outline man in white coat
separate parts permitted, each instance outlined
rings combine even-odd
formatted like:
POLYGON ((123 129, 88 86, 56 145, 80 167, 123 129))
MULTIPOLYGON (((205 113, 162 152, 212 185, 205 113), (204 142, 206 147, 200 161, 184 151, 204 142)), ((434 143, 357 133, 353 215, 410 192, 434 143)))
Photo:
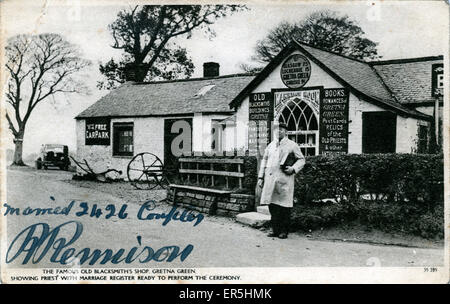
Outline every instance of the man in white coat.
POLYGON ((303 167, 305 163, 305 159, 297 143, 287 138, 287 126, 281 122, 278 126, 279 136, 272 141, 266 148, 263 159, 262 159, 258 176, 258 186, 262 188, 260 205, 269 205, 269 209, 271 216, 272 233, 267 236, 271 237, 278 237, 282 239, 287 238, 290 221, 290 215, 293 204, 293 200, 295 176, 303 167))

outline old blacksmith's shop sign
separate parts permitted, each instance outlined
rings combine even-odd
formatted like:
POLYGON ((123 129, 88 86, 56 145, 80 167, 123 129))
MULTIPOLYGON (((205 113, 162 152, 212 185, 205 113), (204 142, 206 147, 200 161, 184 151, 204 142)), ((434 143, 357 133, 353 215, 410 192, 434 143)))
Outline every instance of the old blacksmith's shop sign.
POLYGON ((264 92, 260 93, 250 94, 249 107, 249 129, 248 133, 249 153, 254 156, 259 151, 264 151, 265 147, 270 143, 272 130, 273 114, 274 108, 272 94, 271 92, 264 92))

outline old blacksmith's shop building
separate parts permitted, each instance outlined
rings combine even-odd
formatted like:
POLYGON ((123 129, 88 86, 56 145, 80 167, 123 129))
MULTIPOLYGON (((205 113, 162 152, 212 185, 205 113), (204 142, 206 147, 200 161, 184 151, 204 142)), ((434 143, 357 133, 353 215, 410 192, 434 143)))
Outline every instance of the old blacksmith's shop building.
POLYGON ((76 117, 77 155, 78 159, 86 159, 94 170, 102 171, 108 167, 124 171, 133 155, 143 152, 154 153, 166 164, 173 156, 171 146, 181 131, 186 132, 182 146, 184 152, 196 151, 211 152, 231 151, 235 150, 255 153, 258 148, 270 140, 272 121, 285 122, 288 126, 288 136, 299 144, 305 155, 344 153, 420 153, 426 151, 430 141, 440 137, 439 127, 442 115, 443 57, 439 56, 394 60, 365 62, 336 54, 293 41, 276 56, 261 72, 254 74, 219 75, 219 63, 204 63, 204 78, 140 83, 128 81, 99 100, 76 117))

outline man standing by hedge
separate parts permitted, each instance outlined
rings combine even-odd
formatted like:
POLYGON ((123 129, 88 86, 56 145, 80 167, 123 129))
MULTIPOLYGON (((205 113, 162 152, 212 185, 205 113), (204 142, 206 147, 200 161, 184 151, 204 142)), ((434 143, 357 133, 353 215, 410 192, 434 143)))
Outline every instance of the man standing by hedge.
POLYGON ((271 216, 272 233, 267 236, 271 237, 278 237, 282 239, 287 238, 290 221, 290 215, 293 204, 293 199, 295 178, 295 174, 299 172, 305 164, 305 159, 297 143, 287 138, 287 126, 283 123, 278 124, 278 138, 275 138, 266 148, 260 167, 258 178, 258 186, 262 188, 260 205, 269 205, 269 209, 271 216))

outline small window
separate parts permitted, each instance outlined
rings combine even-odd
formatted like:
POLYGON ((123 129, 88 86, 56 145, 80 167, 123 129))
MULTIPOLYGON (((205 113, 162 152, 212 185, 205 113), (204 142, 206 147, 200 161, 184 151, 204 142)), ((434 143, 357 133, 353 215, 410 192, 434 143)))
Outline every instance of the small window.
POLYGON ((114 136, 113 149, 113 156, 133 156, 134 149, 133 144, 133 123, 128 123, 126 124, 114 124, 113 127, 114 136))

